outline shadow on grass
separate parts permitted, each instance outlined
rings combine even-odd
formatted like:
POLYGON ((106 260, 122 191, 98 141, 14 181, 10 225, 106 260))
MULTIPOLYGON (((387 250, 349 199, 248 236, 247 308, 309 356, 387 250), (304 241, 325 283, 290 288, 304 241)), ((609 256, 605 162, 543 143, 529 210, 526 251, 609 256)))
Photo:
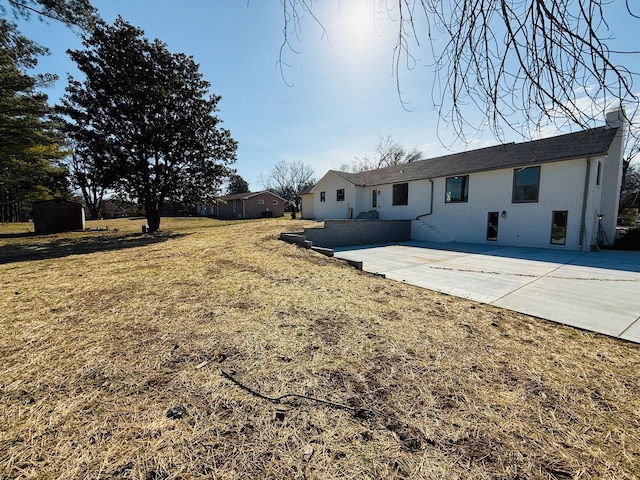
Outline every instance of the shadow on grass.
POLYGON ((34 237, 38 235, 32 232, 23 232, 21 233, 6 233, 0 234, 0 239, 22 238, 25 238, 34 237))
POLYGON ((100 252, 118 250, 156 244, 182 237, 188 234, 162 233, 156 234, 144 234, 138 233, 98 235, 92 236, 71 237, 67 236, 63 237, 53 236, 49 238, 31 233, 2 235, 2 238, 26 238, 33 237, 33 240, 22 243, 11 243, 0 247, 0 264, 5 264, 24 261, 60 258, 72 255, 79 255, 100 252))

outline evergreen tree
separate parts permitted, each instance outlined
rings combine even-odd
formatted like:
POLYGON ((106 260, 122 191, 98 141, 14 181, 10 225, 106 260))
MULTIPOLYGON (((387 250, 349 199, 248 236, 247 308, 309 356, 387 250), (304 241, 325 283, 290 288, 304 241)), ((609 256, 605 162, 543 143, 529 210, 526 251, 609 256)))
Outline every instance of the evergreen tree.
POLYGON ((67 193, 66 170, 59 161, 64 155, 61 138, 56 124, 51 118, 46 95, 37 91, 37 88, 54 81, 55 77, 50 75, 32 76, 26 72, 36 64, 38 56, 47 53, 46 49, 37 45, 19 34, 15 26, 0 18, 0 191, 1 209, 0 216, 3 221, 21 219, 24 209, 34 200, 51 198, 55 194, 67 193))
POLYGON ((97 16, 97 13, 88 0, 0 0, 0 15, 5 16, 10 12, 17 18, 29 19, 34 15, 40 18, 50 19, 61 22, 70 27, 76 26, 88 31, 93 27, 97 16))
POLYGON ((210 84, 204 80, 196 63, 185 54, 171 54, 160 40, 148 41, 141 30, 118 18, 112 26, 99 22, 90 37, 83 41, 84 49, 68 52, 85 77, 84 82, 71 78, 60 109, 67 119, 67 128, 73 140, 81 143, 85 149, 107 169, 116 189, 137 200, 144 209, 150 231, 158 231, 163 207, 168 200, 190 204, 211 202, 224 179, 229 175, 229 165, 235 161, 237 144, 228 130, 220 128, 221 120, 215 115, 221 97, 209 94, 210 84))
POLYGON ((250 191, 248 182, 246 180, 236 173, 229 174, 227 190, 227 195, 245 193, 250 191))

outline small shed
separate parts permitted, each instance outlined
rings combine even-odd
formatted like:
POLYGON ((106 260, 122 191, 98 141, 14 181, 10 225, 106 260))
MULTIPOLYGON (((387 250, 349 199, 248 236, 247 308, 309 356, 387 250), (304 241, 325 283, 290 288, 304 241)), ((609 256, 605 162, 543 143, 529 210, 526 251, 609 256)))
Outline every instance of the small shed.
POLYGON ((66 232, 64 231, 84 230, 85 226, 85 213, 83 205, 79 203, 62 200, 48 200, 42 201, 34 202, 32 206, 32 215, 34 224, 35 232, 40 234, 66 232))

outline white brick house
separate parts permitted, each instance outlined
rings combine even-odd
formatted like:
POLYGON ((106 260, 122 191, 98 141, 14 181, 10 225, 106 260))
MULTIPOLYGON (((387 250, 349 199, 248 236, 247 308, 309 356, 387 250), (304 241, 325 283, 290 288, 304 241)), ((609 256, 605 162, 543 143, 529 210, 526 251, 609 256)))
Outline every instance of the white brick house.
POLYGON ((411 237, 417 241, 448 241, 581 250, 587 250, 594 244, 611 244, 615 239, 625 131, 624 112, 618 110, 608 113, 605 126, 579 132, 528 142, 507 144, 354 174, 330 170, 313 188, 303 195, 303 218, 328 219, 368 218, 412 220, 411 237))

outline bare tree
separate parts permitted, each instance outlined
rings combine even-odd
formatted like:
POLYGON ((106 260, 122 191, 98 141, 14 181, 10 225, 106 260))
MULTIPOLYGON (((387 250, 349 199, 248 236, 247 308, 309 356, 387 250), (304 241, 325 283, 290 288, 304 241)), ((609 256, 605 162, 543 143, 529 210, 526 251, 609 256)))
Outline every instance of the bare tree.
POLYGON ((640 166, 636 164, 633 164, 628 167, 625 178, 622 184, 620 202, 620 206, 621 210, 627 208, 637 208, 640 204, 640 166))
POLYGON ((298 200, 300 192, 314 185, 316 181, 314 177, 315 173, 314 168, 300 160, 294 161, 285 161, 284 160, 275 164, 269 172, 267 176, 259 179, 264 189, 269 190, 292 203, 298 209, 298 200))
POLYGON ((356 173, 378 169, 376 161, 367 155, 362 156, 364 157, 354 157, 352 161, 343 164, 338 167, 338 170, 352 173, 356 173))
MULTIPOLYGON (((368 4, 372 10, 385 13, 389 20, 395 22, 397 38, 392 57, 392 63, 400 97, 400 76, 405 66, 410 69, 418 64, 412 52, 423 43, 430 45, 436 77, 432 95, 442 121, 464 141, 469 130, 488 126, 498 138, 502 137, 506 127, 526 136, 537 126, 547 123, 571 122, 585 129, 602 119, 604 111, 594 111, 590 105, 615 106, 626 105, 629 118, 633 117, 639 103, 633 89, 633 81, 638 75, 615 61, 625 55, 637 55, 636 51, 611 49, 613 37, 607 17, 616 2, 605 0, 568 1, 564 0, 371 0, 368 4), (475 105, 482 118, 473 123, 466 105, 475 105)), ((322 19, 315 16, 313 0, 283 0, 284 30, 281 58, 287 47, 293 49, 292 41, 300 38, 301 17, 309 14, 322 27, 322 19)), ((633 11, 629 0, 625 0, 626 11, 630 18, 640 19, 640 10, 633 11)))
POLYGON ((631 163, 640 152, 640 137, 637 132, 635 133, 633 132, 627 137, 625 147, 625 152, 623 160, 622 174, 621 189, 621 193, 624 189, 625 181, 627 176, 630 171, 631 163))
POLYGON ((72 184, 80 190, 82 197, 87 208, 91 219, 96 219, 100 217, 100 211, 104 202, 104 196, 107 190, 115 181, 108 178, 108 172, 103 167, 105 165, 88 150, 72 149, 70 153, 70 158, 68 162, 68 166, 72 184))
POLYGON ((355 157, 351 163, 343 164, 339 170, 355 173, 417 161, 423 159, 423 153, 418 149, 406 150, 398 141, 394 140, 390 134, 385 137, 380 136, 375 150, 375 154, 373 158, 366 155, 362 157, 355 157))

